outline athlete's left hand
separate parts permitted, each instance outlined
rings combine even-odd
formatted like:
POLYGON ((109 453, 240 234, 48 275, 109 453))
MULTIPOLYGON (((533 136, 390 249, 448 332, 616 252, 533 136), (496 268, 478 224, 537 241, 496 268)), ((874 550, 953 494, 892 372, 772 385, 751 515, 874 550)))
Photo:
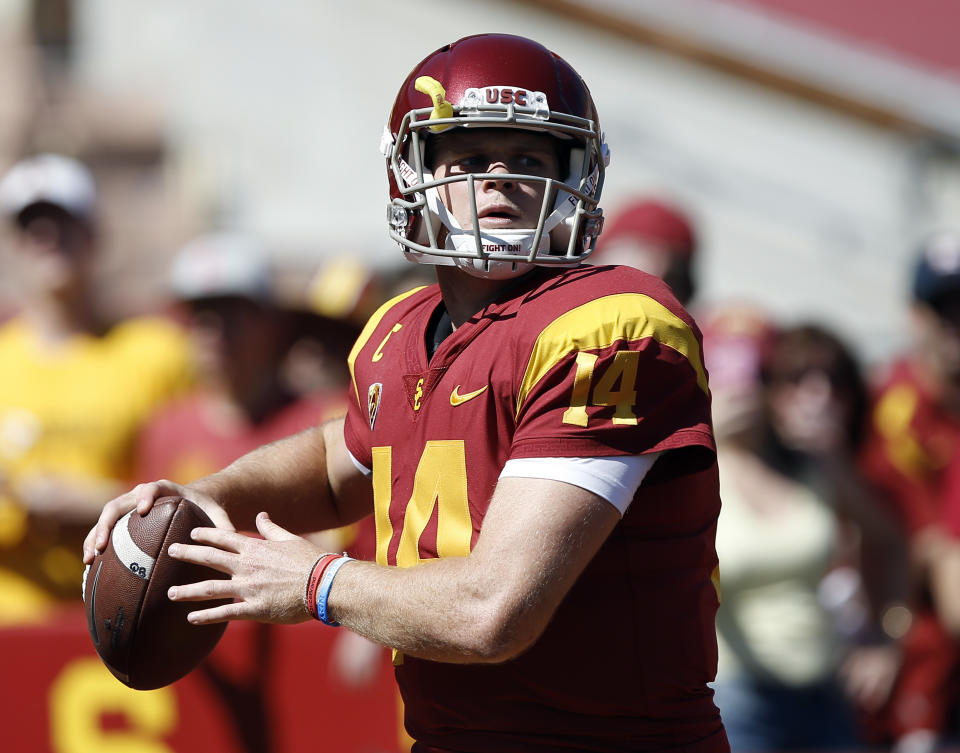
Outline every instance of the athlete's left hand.
POLYGON ((323 552, 307 540, 288 531, 271 521, 265 511, 257 514, 256 525, 262 539, 219 528, 196 528, 192 533, 193 544, 172 544, 168 553, 176 559, 207 566, 230 575, 230 579, 216 579, 171 587, 167 596, 174 601, 202 601, 214 599, 232 598, 234 602, 192 612, 187 616, 190 622, 197 625, 241 619, 288 624, 307 621, 311 617, 306 610, 304 595, 311 568, 323 552))

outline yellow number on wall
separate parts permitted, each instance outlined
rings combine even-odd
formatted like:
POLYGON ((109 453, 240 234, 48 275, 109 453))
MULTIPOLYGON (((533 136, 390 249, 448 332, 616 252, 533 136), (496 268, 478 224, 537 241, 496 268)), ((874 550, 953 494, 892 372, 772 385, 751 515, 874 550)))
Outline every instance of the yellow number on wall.
POLYGON ((77 660, 68 665, 55 680, 50 689, 50 715, 52 748, 57 753, 173 753, 172 749, 162 742, 161 738, 173 731, 177 723, 177 707, 175 693, 171 688, 164 688, 146 692, 129 689, 116 680, 97 658, 77 660), (106 712, 115 712, 123 715, 129 723, 129 729, 105 731, 100 725, 101 716, 106 712))

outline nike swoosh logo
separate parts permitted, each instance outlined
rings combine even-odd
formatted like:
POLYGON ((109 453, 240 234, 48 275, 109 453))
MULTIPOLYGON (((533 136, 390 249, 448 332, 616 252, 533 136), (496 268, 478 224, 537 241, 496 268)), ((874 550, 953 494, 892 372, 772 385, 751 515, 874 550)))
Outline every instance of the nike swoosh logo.
POLYGON ((479 389, 462 395, 458 392, 461 385, 457 385, 450 394, 450 404, 453 406, 458 406, 478 396, 487 390, 488 384, 479 389))

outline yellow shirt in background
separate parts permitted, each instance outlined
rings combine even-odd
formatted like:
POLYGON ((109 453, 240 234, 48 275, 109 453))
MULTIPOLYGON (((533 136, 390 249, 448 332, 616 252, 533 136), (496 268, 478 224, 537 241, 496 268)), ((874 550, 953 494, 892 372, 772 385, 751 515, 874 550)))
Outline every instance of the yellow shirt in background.
POLYGON ((5 611, 3 592, 18 592, 18 604, 34 603, 19 583, 15 589, 10 579, 16 571, 48 590, 59 579, 54 571, 69 572, 70 581, 79 558, 78 530, 66 537, 65 527, 51 535, 50 522, 45 520, 39 541, 36 521, 30 521, 16 491, 31 480, 46 476, 77 479, 77 484, 115 480, 130 484, 133 453, 139 431, 146 418, 161 404, 190 384, 189 351, 185 335, 173 322, 157 317, 138 317, 117 324, 103 336, 79 335, 54 348, 39 342, 22 320, 15 319, 0 328, 0 622, 5 611), (64 557, 68 538, 71 557, 64 557))

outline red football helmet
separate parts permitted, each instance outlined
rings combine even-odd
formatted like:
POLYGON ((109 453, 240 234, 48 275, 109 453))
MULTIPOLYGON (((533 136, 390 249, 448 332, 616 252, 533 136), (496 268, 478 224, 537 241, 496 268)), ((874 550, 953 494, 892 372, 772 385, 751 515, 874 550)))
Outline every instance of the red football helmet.
POLYGON ((497 34, 469 36, 435 51, 414 68, 402 86, 393 107, 381 147, 386 158, 391 200, 388 209, 389 232, 412 260, 423 263, 458 266, 475 275, 492 278, 508 278, 524 272, 531 264, 576 265, 590 254, 602 226, 602 213, 598 204, 610 155, 601 133, 594 104, 586 84, 568 63, 536 42, 521 37, 497 34), (423 156, 431 134, 459 127, 519 128, 547 133, 569 148, 569 174, 558 180, 530 175, 461 174, 435 181, 423 156), (473 230, 464 230, 442 201, 437 186, 457 181, 471 182, 495 177, 547 184, 537 227, 491 231, 481 228, 474 205, 473 230))

